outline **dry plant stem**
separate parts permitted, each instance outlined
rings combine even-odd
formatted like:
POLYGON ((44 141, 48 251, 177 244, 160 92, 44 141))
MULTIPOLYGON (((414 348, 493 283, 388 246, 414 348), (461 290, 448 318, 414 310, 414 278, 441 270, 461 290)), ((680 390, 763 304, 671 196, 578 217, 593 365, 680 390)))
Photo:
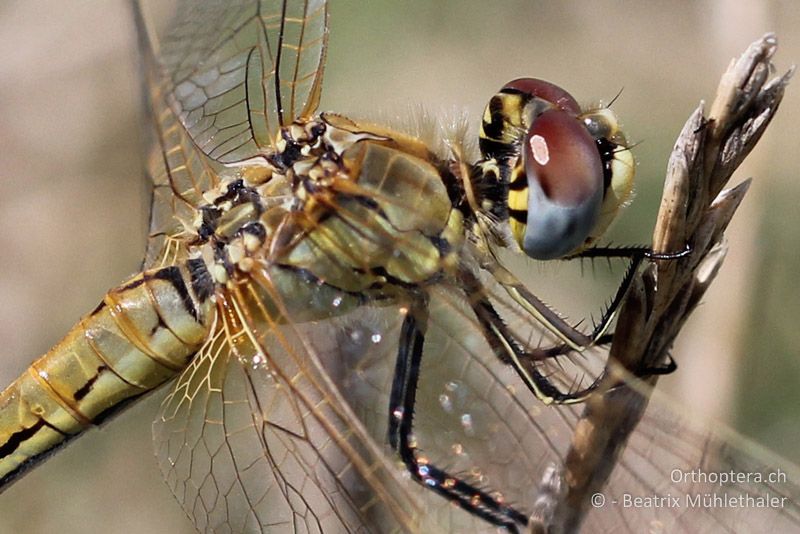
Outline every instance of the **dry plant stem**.
MULTIPOLYGON (((654 250, 664 252, 681 250, 688 243, 692 253, 682 259, 654 262, 638 275, 620 312, 609 361, 618 362, 607 376, 600 393, 589 400, 579 421, 565 463, 566 496, 557 507, 548 532, 571 532, 577 530, 588 507, 591 494, 602 489, 631 433, 644 413, 649 397, 644 388, 634 386, 627 378, 641 370, 662 364, 679 331, 704 294, 724 259, 723 232, 748 189, 749 180, 731 189, 723 190, 732 174, 758 141, 777 109, 793 71, 768 81, 772 67, 770 60, 778 46, 775 36, 769 33, 752 44, 738 60, 733 61, 722 78, 708 117, 704 117, 702 103, 691 115, 678 138, 669 161, 661 205, 653 238, 654 250)), ((657 379, 654 375, 646 381, 653 386, 657 379)))

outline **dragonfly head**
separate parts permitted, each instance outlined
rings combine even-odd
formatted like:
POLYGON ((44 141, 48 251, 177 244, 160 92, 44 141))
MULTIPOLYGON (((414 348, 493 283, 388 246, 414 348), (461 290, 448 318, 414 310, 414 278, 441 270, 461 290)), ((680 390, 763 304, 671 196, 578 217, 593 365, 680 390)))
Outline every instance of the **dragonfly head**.
POLYGON ((634 162, 615 115, 609 108, 582 109, 571 95, 559 87, 543 80, 524 78, 507 83, 490 101, 484 112, 480 134, 480 148, 483 156, 482 167, 493 171, 506 196, 502 205, 515 240, 528 256, 544 260, 570 256, 592 245, 605 231, 619 211, 631 198, 634 173, 634 162))

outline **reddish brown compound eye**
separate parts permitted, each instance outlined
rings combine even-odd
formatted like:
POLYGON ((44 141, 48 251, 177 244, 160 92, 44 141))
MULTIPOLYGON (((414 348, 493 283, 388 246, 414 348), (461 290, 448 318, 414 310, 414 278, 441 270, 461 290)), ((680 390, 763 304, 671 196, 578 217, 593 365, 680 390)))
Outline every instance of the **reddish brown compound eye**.
POLYGON ((537 259, 552 259, 564 256, 581 247, 596 223, 601 209, 604 188, 602 163, 594 140, 579 120, 569 113, 556 109, 551 109, 536 117, 524 139, 522 156, 528 187, 526 227, 521 245, 526 254, 537 259))
POLYGON ((551 201, 563 206, 574 206, 582 203, 603 188, 603 170, 596 143, 587 130, 575 117, 558 110, 551 110, 543 113, 536 118, 525 137, 522 149, 526 173, 529 183, 534 180, 538 183, 544 195, 551 201))
POLYGON ((493 162, 498 170, 497 174, 509 184, 505 200, 511 233, 527 255, 537 259, 552 259, 573 255, 595 242, 630 196, 633 173, 633 159, 625 150, 618 152, 615 147, 627 147, 613 112, 605 108, 592 109, 585 112, 568 92, 552 83, 533 78, 521 78, 508 83, 491 98, 484 112, 480 135, 480 148, 485 160, 493 162))
MULTIPOLYGON (((525 203, 526 208, 524 233, 519 234, 520 245, 529 256, 539 259, 552 259, 565 256, 581 248, 597 222, 603 201, 604 180, 603 165, 595 140, 579 117, 581 110, 574 98, 558 86, 536 79, 520 79, 507 84, 507 88, 532 96, 523 114, 528 128, 520 147, 522 168, 527 184, 516 184, 520 194, 526 194, 525 203), (525 192, 519 189, 526 185, 525 192)), ((514 198, 515 204, 520 204, 519 198, 514 198)))
POLYGON ((500 90, 512 89, 536 97, 540 98, 555 105, 556 107, 572 114, 577 115, 582 111, 577 101, 567 91, 556 85, 546 81, 534 78, 519 78, 508 83, 500 90))

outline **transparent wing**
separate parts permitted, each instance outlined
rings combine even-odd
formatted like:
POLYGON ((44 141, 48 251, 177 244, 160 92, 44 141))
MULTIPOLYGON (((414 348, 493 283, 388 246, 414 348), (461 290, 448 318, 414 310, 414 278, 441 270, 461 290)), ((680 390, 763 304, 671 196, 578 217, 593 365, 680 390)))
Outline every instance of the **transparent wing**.
POLYGON ((291 326, 279 328, 265 312, 264 287, 241 286, 234 295, 218 295, 220 313, 214 334, 175 384, 153 428, 160 465, 169 486, 201 532, 260 532, 268 530, 302 532, 366 532, 381 524, 381 532, 416 531, 418 504, 408 485, 369 436, 319 368, 315 354, 307 352, 291 326))
MULTIPOLYGON (((511 369, 496 358, 481 335, 466 299, 457 287, 443 287, 433 291, 414 416, 414 441, 425 461, 478 488, 491 491, 493 496, 528 513, 538 494, 542 475, 551 465, 560 465, 576 416, 573 412, 546 409, 534 399, 511 369)), ((314 338, 316 350, 325 355, 324 366, 375 440, 386 440, 389 418, 389 395, 392 385, 403 313, 391 307, 376 309, 361 309, 337 320, 332 332, 314 338)), ((496 527, 474 517, 428 489, 417 486, 420 497, 424 499, 426 515, 434 532, 497 532, 496 527)))
POLYGON ((728 532, 800 532, 800 470, 758 448, 742 437, 720 425, 692 418, 690 409, 683 409, 655 391, 643 418, 620 457, 606 489, 602 490, 603 505, 595 508, 586 505, 585 530, 592 532, 690 532, 705 533, 728 532))
POLYGON ((155 141, 147 162, 147 170, 152 186, 152 199, 147 249, 144 261, 144 269, 173 264, 186 258, 184 235, 187 228, 191 228, 198 207, 202 202, 202 192, 212 189, 219 183, 218 167, 210 160, 197 150, 170 108, 165 106, 161 88, 154 86, 153 99, 156 118, 152 137, 155 141))
MULTIPOLYGON (((522 508, 535 513, 548 501, 570 514, 585 513, 583 532, 781 532, 800 531, 800 471, 780 459, 767 454, 724 426, 693 418, 692 410, 683 408, 640 381, 633 383, 638 394, 629 398, 630 404, 624 411, 635 412, 635 403, 650 399, 643 416, 619 458, 593 440, 596 435, 603 436, 605 415, 596 412, 608 404, 595 403, 566 406, 541 406, 515 377, 499 375, 521 404, 540 414, 524 423, 529 432, 543 439, 532 446, 540 451, 538 459, 530 458, 539 466, 532 483, 537 489, 531 500, 517 500, 522 508), (557 494, 590 470, 612 470, 608 486, 602 490, 602 503, 593 507, 592 495, 561 495, 557 494), (547 481, 552 473, 550 466, 562 474, 561 489, 547 481)), ((581 387, 588 377, 597 377, 606 363, 607 351, 597 347, 586 353, 557 358, 543 363, 542 372, 562 387, 581 387)), ((544 332, 509 301, 503 291, 487 282, 492 299, 521 339, 527 339, 531 348, 550 342, 544 332)), ((450 303, 442 317, 454 317, 457 306, 453 291, 447 293, 450 303)), ((478 329, 473 320, 463 316, 469 326, 451 330, 458 335, 478 329)), ((498 435, 500 443, 508 443, 508 436, 498 435)), ((509 465, 521 465, 518 457, 509 465)))
MULTIPOLYGON (((220 300, 220 326, 168 398, 155 430, 161 465, 170 486, 201 531, 256 531, 272 524, 306 528, 339 531, 414 529, 429 531, 488 532, 495 529, 411 481, 385 445, 395 364, 404 312, 403 303, 361 304, 347 314, 335 309, 348 303, 348 293, 296 278, 296 287, 274 279, 269 265, 251 273, 251 280, 220 300), (332 317, 309 320, 305 311, 328 303, 332 317)), ((561 501, 560 485, 602 451, 579 449, 578 462, 567 465, 570 449, 586 430, 578 427, 584 406, 543 406, 525 387, 517 375, 492 352, 461 288, 443 283, 431 291, 431 308, 414 418, 414 440, 427 461, 527 513, 538 513, 544 504, 555 508, 561 501)), ((665 532, 696 525, 708 531, 734 531, 743 511, 702 505, 676 508, 639 506, 623 507, 624 495, 647 497, 702 493, 706 485, 673 483, 673 471, 723 470, 767 472, 769 462, 711 429, 698 427, 661 402, 653 401, 617 466, 613 456, 601 457, 601 467, 616 470, 604 495, 618 503, 589 511, 586 530, 636 532, 663 527, 665 532)), ((719 491, 732 495, 753 493, 785 499, 781 508, 764 509, 747 519, 757 532, 761 523, 797 529, 800 493, 795 485, 735 481, 719 491)), ((505 293, 487 282, 488 294, 522 338, 537 347, 542 329, 511 304, 505 293)), ((603 350, 552 367, 552 371, 562 368, 564 386, 573 370, 588 375, 604 360, 603 350)), ((339 204, 330 219, 357 217, 354 209, 339 204)), ((400 241, 397 249, 413 250, 413 242, 400 241)), ((372 228, 367 217, 357 227, 372 228)))
MULTIPOLYGON (((664 397, 654 393, 643 418, 620 457, 588 447, 587 426, 580 427, 585 405, 545 406, 535 399, 512 370, 493 355, 458 287, 444 287, 434 292, 414 422, 414 439, 428 461, 509 502, 528 515, 561 506, 573 513, 588 509, 582 532, 800 532, 800 472, 759 450, 728 429, 696 420, 664 397), (568 478, 588 468, 613 469, 609 485, 601 491, 605 502, 594 508, 589 500, 571 504, 565 493, 568 478), (679 506, 668 506, 677 498, 679 506)), ((396 312, 386 309, 356 312, 339 320, 336 332, 317 342, 328 372, 376 440, 386 439, 388 394, 391 389, 399 324, 396 312)), ((444 531, 490 531, 488 527, 434 495, 426 501, 427 512, 444 531)))
MULTIPOLYGON (((495 532, 494 528, 412 481, 394 452, 385 445, 390 411, 389 404, 404 308, 395 304, 361 306, 339 317, 315 321, 304 318, 304 308, 328 301, 333 310, 346 293, 306 283, 298 303, 282 302, 276 288, 288 288, 266 268, 229 295, 219 295, 219 320, 215 333, 171 391, 153 428, 160 465, 170 487, 200 531, 258 532, 268 527, 327 532, 380 531, 420 531, 495 532)), ((491 353, 477 330, 466 300, 447 295, 459 289, 450 287, 435 291, 419 388, 414 436, 427 459, 478 487, 496 490, 495 496, 524 507, 536 498, 542 470, 561 461, 576 415, 542 408, 524 389, 513 372, 491 353)))
POLYGON ((203 192, 213 189, 218 183, 222 166, 205 156, 195 145, 172 108, 167 103, 171 85, 159 69, 152 42, 152 33, 145 24, 139 4, 135 3, 134 12, 144 81, 143 88, 147 103, 146 112, 148 138, 150 149, 146 164, 146 172, 151 188, 151 206, 149 234, 144 262, 144 269, 174 264, 186 257, 184 234, 190 227, 199 207, 203 202, 203 192))
POLYGON ((320 95, 327 39, 327 8, 325 0, 271 0, 207 1, 185 0, 180 3, 177 14, 160 44, 159 59, 169 80, 170 104, 195 144, 209 157, 222 163, 235 163, 262 155, 273 144, 280 126, 290 124, 295 118, 308 116, 316 110, 320 95))
POLYGON ((140 52, 143 61, 151 150, 146 169, 153 188, 149 236, 144 268, 175 263, 187 256, 180 239, 202 202, 202 193, 218 185, 223 163, 239 162, 256 156, 273 143, 278 128, 298 117, 311 115, 318 105, 325 56, 327 8, 323 0, 302 2, 183 2, 159 49, 154 33, 146 26, 137 2, 135 11, 140 52))

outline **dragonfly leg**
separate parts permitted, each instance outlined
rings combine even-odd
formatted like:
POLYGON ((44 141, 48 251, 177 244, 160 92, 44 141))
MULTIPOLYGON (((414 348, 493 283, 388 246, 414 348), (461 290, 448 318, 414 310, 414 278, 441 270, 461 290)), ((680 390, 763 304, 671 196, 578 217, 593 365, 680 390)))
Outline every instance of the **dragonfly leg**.
POLYGON ((691 253, 691 247, 687 244, 683 250, 675 252, 668 252, 662 253, 653 251, 650 247, 634 246, 610 247, 594 247, 586 249, 577 254, 565 259, 598 257, 607 258, 636 258, 652 260, 671 260, 685 257, 691 253))
POLYGON ((620 284, 613 298, 604 311, 600 319, 589 336, 593 341, 593 345, 598 345, 597 340, 605 334, 631 285, 635 274, 641 264, 645 260, 672 260, 685 257, 692 251, 688 244, 684 249, 678 252, 658 253, 647 247, 636 246, 616 247, 592 247, 566 259, 604 258, 608 259, 615 258, 629 258, 630 263, 620 284))
POLYGON ((538 369, 542 361, 574 350, 566 344, 544 349, 528 349, 520 343, 514 333, 510 330, 482 290, 480 285, 479 291, 472 293, 470 300, 471 306, 477 317, 483 331, 484 337, 495 354, 500 360, 511 365, 533 394, 545 404, 570 404, 584 401, 598 386, 605 374, 601 373, 592 383, 585 387, 569 391, 562 391, 538 369))
MULTIPOLYGON (((593 258, 630 258, 630 263, 622 280, 613 298, 604 311, 600 320, 589 334, 584 333, 574 326, 570 324, 529 291, 517 277, 498 263, 489 264, 485 266, 508 294, 514 302, 530 314, 532 319, 538 322, 574 351, 582 351, 597 344, 597 340, 605 334, 613 321, 614 317, 628 290, 641 263, 646 260, 668 260, 681 258, 692 252, 689 247, 677 253, 657 253, 646 247, 629 247, 611 248, 595 247, 564 259, 593 258)), ((471 273, 462 273, 462 277, 466 283, 477 286, 481 285, 471 273)))
MULTIPOLYGON (((632 247, 612 248, 594 247, 568 259, 583 258, 630 258, 630 263, 614 296, 590 334, 585 334, 568 323, 533 294, 509 271, 498 265, 488 266, 495 278, 517 304, 529 313, 531 317, 553 333, 563 342, 548 348, 526 349, 507 327, 490 302, 482 284, 473 274, 466 272, 460 273, 471 298, 472 307, 482 325, 486 339, 501 361, 511 364, 535 396, 546 403, 574 403, 584 401, 596 388, 605 373, 601 374, 585 388, 565 392, 560 390, 537 369, 540 361, 612 342, 613 334, 607 332, 633 281, 635 274, 644 260, 668 260, 682 258, 691 252, 690 247, 675 253, 657 253, 646 247, 632 247)), ((671 373, 675 368, 674 361, 662 367, 640 370, 637 374, 641 377, 671 373)))
POLYGON ((642 378, 645 378, 649 376, 658 376, 670 374, 677 370, 677 364, 671 355, 667 355, 668 361, 661 365, 648 367, 639 371, 637 375, 642 378))
POLYGON ((528 523, 527 516, 514 508, 499 502, 488 493, 433 465, 420 452, 420 448, 413 435, 413 423, 418 381, 424 346, 424 340, 428 314, 427 299, 420 297, 408 311, 402 326, 392 388, 390 397, 388 435, 389 444, 398 454, 414 480, 456 504, 468 512, 510 532, 516 533, 528 523))
MULTIPOLYGON (((546 347, 538 347, 535 351, 535 355, 536 359, 543 360, 549 358, 555 358, 565 356, 576 351, 566 344, 557 344, 546 347)), ((593 346, 599 347, 609 345, 613 340, 613 333, 606 333, 595 339, 593 346)))
MULTIPOLYGON (((654 252, 651 248, 638 246, 628 247, 594 247, 583 251, 572 258, 627 258, 631 261, 621 282, 613 298, 604 311, 599 322, 595 325, 590 335, 594 346, 610 343, 614 334, 606 333, 630 286, 639 267, 644 260, 674 260, 682 258, 691 253, 691 247, 687 245, 682 251, 662 253, 654 252)), ((637 377, 644 378, 656 375, 665 375, 674 372, 677 368, 675 361, 670 357, 669 361, 664 365, 639 369, 636 373, 637 377)), ((545 349, 557 354, 556 349, 563 348, 561 354, 568 352, 567 347, 562 346, 545 349)))
MULTIPOLYGON (((653 376, 660 376, 670 374, 677 370, 677 364, 670 354, 668 357, 668 361, 662 365, 643 368, 633 374, 639 378, 644 379, 653 376)), ((535 353, 530 355, 529 359, 535 359, 542 360, 548 358, 554 358, 564 356, 575 351, 566 344, 560 344, 548 347, 542 347, 535 349, 535 353)), ((611 343, 613 339, 613 333, 607 333, 596 339, 595 346, 603 346, 611 343)), ((602 376, 594 382, 595 386, 602 376)), ((591 392, 587 390, 587 394, 591 392)))

